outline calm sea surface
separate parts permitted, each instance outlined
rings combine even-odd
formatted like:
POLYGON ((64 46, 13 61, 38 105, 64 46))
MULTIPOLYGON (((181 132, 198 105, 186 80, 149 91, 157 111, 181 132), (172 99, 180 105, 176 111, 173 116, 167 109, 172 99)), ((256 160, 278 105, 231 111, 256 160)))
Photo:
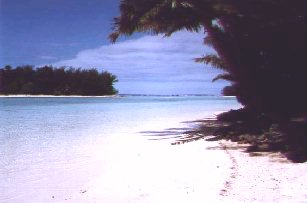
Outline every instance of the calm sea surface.
MULTIPOLYGON (((91 168, 107 170, 102 166, 108 162, 108 149, 114 137, 122 137, 126 139, 130 136, 142 136, 141 132, 148 131, 163 130, 181 125, 183 121, 190 121, 211 116, 218 112, 240 107, 234 98, 201 96, 156 97, 128 96, 127 97, 95 98, 0 98, 0 202, 17 202, 21 199, 25 200, 36 195, 36 191, 44 189, 41 193, 46 193, 53 198, 48 192, 52 189, 64 188, 73 190, 95 176, 98 171, 91 168), (81 177, 76 182, 76 176, 81 177)), ((44 201, 43 197, 32 201, 44 201)))

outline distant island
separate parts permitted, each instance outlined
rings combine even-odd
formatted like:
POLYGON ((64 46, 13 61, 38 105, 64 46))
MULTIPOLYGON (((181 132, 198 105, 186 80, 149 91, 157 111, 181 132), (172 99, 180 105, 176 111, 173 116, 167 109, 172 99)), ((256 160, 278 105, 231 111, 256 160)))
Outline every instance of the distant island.
POLYGON ((63 67, 57 68, 49 65, 40 67, 35 67, 31 65, 26 65, 13 68, 10 65, 0 69, 0 95, 18 95, 22 94, 31 95, 69 95, 92 96, 114 95, 119 92, 114 88, 113 84, 118 81, 116 76, 106 71, 99 72, 95 69, 85 69, 69 67, 63 67))

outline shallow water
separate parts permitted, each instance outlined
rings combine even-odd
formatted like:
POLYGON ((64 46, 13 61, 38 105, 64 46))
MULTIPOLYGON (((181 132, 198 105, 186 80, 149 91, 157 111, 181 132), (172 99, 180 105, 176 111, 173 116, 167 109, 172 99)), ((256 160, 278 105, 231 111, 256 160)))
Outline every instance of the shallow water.
MULTIPOLYGON (((125 97, 95 98, 0 98, 0 202, 42 202, 51 201, 61 197, 56 202, 71 200, 78 202, 90 201, 82 198, 90 192, 91 185, 103 182, 108 182, 107 186, 100 186, 110 190, 104 195, 111 197, 115 189, 109 185, 115 180, 102 180, 108 177, 116 177, 130 164, 124 162, 129 159, 128 155, 133 156, 142 153, 149 153, 149 150, 161 150, 153 148, 155 145, 143 145, 152 141, 134 138, 146 137, 140 132, 149 131, 156 131, 185 126, 184 122, 213 116, 217 112, 225 111, 239 106, 234 98, 200 96, 156 97, 129 96, 125 97), (144 149, 140 146, 151 146, 144 149)), ((90 200, 100 202, 103 198, 98 198, 96 193, 92 193, 90 200)), ((147 154, 149 158, 155 155, 147 154)))

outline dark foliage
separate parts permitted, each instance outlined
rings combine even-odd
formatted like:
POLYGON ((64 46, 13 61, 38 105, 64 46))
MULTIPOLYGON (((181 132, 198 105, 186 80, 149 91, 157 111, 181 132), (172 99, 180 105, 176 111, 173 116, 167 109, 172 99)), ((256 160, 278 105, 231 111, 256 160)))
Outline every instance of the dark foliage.
POLYGON ((231 91, 243 105, 251 111, 269 114, 279 117, 289 118, 290 117, 304 115, 307 113, 307 92, 304 90, 307 85, 307 75, 305 53, 306 53, 305 46, 304 26, 305 13, 304 8, 305 2, 301 0, 291 1, 282 0, 278 1, 273 0, 267 1, 256 0, 258 1, 231 1, 233 6, 236 10, 235 15, 226 15, 219 18, 220 26, 224 29, 215 29, 211 34, 215 40, 224 44, 216 49, 226 62, 227 66, 226 70, 232 77, 232 85, 225 92, 231 91))
POLYGON ((117 93, 112 84, 117 81, 116 77, 107 71, 99 73, 96 69, 89 69, 81 70, 80 68, 76 69, 71 67, 67 68, 67 67, 56 68, 51 66, 46 66, 35 68, 29 65, 24 66, 19 66, 15 68, 8 66, 0 69, 0 94, 8 95, 9 94, 21 94, 44 95, 85 95, 89 96, 108 95, 112 95, 117 93))
POLYGON ((226 73, 218 76, 213 80, 222 79, 230 80, 231 84, 223 90, 223 94, 236 96, 239 102, 251 111, 269 114, 287 118, 307 114, 307 92, 305 88, 307 84, 307 78, 305 40, 305 0, 246 0, 242 1, 234 0, 145 0, 141 1, 127 0, 122 0, 120 4, 120 16, 114 18, 114 25, 113 32, 110 36, 111 41, 115 41, 121 35, 130 35, 135 32, 149 32, 155 34, 163 33, 167 36, 179 30, 185 29, 198 32, 202 26, 205 31, 205 44, 212 46, 216 50, 218 55, 208 55, 195 60, 199 62, 208 63, 225 71, 226 73))
POLYGON ((236 96, 237 100, 245 107, 241 110, 219 116, 221 130, 216 133, 234 138, 246 134, 251 134, 258 138, 269 139, 271 133, 264 133, 270 131, 272 126, 278 126, 275 132, 283 141, 273 147, 284 151, 297 147, 299 152, 306 150, 307 124, 306 120, 307 112, 307 82, 305 30, 306 6, 306 0, 175 0, 144 0, 140 1, 132 0, 122 0, 120 4, 120 16, 114 18, 113 32, 109 37, 114 43, 120 35, 130 35, 136 32, 146 32, 168 36, 177 31, 184 29, 197 32, 203 27, 205 32, 204 44, 214 47, 218 55, 209 55, 197 58, 195 62, 200 62, 214 66, 226 72, 218 76, 212 80, 224 79, 230 81, 231 85, 224 88, 223 94, 236 96), (223 127, 224 120, 230 123, 228 127, 223 127), (302 119, 301 123, 295 120, 302 119))

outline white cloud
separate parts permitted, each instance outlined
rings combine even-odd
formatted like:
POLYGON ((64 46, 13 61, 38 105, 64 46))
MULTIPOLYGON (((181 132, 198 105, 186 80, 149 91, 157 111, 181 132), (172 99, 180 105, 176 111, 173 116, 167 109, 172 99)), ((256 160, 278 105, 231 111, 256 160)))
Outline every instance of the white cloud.
POLYGON ((53 65, 60 66, 67 66, 95 68, 107 70, 112 73, 118 76, 119 80, 126 83, 129 82, 142 82, 146 81, 157 82, 185 82, 192 81, 207 82, 213 78, 217 73, 217 71, 201 64, 195 63, 193 59, 207 53, 213 52, 213 50, 203 45, 203 33, 192 33, 185 31, 181 31, 168 38, 165 38, 160 35, 158 36, 146 36, 136 39, 120 42, 115 44, 105 45, 95 49, 86 50, 79 52, 75 58, 57 62, 53 65))

